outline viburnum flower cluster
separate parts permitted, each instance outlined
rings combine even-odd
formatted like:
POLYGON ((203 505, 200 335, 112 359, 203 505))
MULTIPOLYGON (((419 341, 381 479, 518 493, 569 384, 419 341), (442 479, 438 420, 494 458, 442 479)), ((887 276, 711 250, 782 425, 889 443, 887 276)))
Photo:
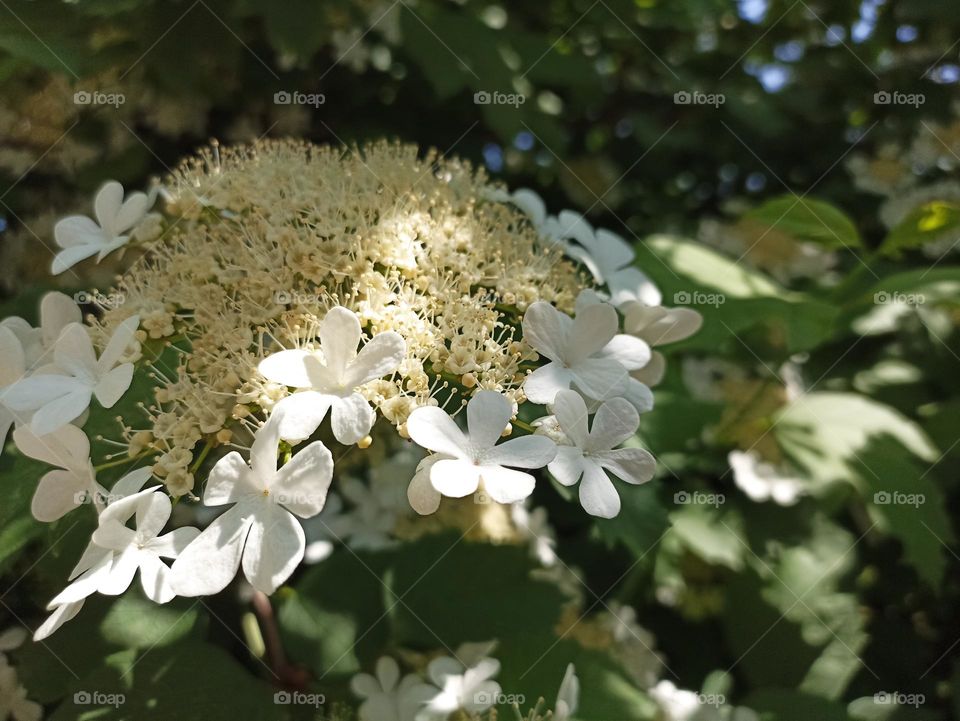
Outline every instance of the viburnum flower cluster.
MULTIPOLYGON (((401 489, 416 514, 433 514, 450 498, 472 496, 500 505, 524 502, 548 472, 562 486, 578 486, 581 505, 591 515, 609 518, 620 512, 619 483, 642 484, 654 476, 655 460, 641 447, 618 448, 637 434, 640 415, 654 406, 650 385, 662 376, 662 356, 651 374, 652 347, 695 333, 700 318, 690 310, 662 308, 656 287, 634 265, 629 243, 569 210, 550 217, 532 190, 508 194, 472 166, 404 145, 380 143, 353 150, 273 140, 234 150, 213 147, 180 166, 155 193, 125 196, 119 184, 109 183, 96 195, 94 220, 72 217, 58 224, 54 273, 123 247, 136 257, 111 296, 122 298, 82 325, 79 308, 62 293, 43 299, 40 329, 14 318, 0 324, 2 431, 14 424, 13 440, 24 454, 54 466, 38 483, 33 509, 38 520, 51 521, 85 505, 97 512, 97 529, 38 635, 42 637, 73 616, 91 593, 117 595, 138 578, 153 601, 217 593, 241 573, 256 590, 270 594, 286 581, 305 557, 309 530, 343 482, 343 495, 358 507, 365 496, 348 482, 358 454, 376 454, 374 440, 389 432, 421 450, 407 478, 380 479, 401 489), (121 405, 121 460, 94 466, 84 427, 88 416, 121 405), (168 529, 172 498, 222 511, 208 526, 168 529), (152 401, 127 408, 121 401, 135 378, 148 378, 155 388, 152 401), (125 475, 108 490, 97 479, 102 469, 119 467, 125 475), (149 212, 156 196, 162 199, 162 214, 149 212)), ((375 510, 355 508, 350 513, 374 523, 358 543, 379 543, 390 534, 375 525, 401 517, 391 502, 375 510)), ((524 529, 539 516, 522 509, 524 529)), ((536 553, 552 555, 550 543, 541 540, 536 553)), ((338 524, 322 522, 332 538, 338 524)))

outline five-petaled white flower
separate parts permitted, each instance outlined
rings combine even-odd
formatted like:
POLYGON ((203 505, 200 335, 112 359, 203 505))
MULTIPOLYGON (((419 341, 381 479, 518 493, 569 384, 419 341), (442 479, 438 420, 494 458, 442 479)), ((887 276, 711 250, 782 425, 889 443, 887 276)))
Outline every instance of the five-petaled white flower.
POLYGON ((358 674, 351 679, 350 687, 354 694, 364 699, 358 710, 360 721, 415 721, 417 711, 437 693, 437 689, 421 680, 418 676, 410 673, 401 679, 399 666, 395 660, 389 657, 381 657, 376 663, 376 676, 364 673, 358 674))
POLYGON ((131 193, 124 201, 122 185, 114 180, 103 185, 95 197, 94 206, 97 221, 85 216, 70 216, 59 221, 54 228, 55 242, 61 249, 54 258, 51 271, 54 275, 58 275, 84 259, 97 255, 97 263, 111 252, 125 245, 130 237, 130 231, 143 220, 154 197, 140 192, 131 193))
POLYGON ((99 592, 108 595, 118 595, 128 588, 139 568, 141 585, 146 596, 157 603, 166 603, 176 595, 170 583, 170 568, 160 559, 165 558, 175 559, 199 533, 199 528, 181 527, 161 536, 160 532, 170 517, 172 506, 169 496, 164 492, 148 489, 124 500, 132 505, 136 518, 136 531, 125 526, 128 510, 124 504, 111 504, 100 514, 98 527, 91 538, 97 546, 113 551, 114 557, 109 572, 98 588, 99 592))
POLYGON ((556 397, 553 408, 558 423, 572 445, 558 445, 555 459, 548 466, 548 470, 562 485, 571 486, 582 480, 579 489, 580 502, 585 510, 592 515, 607 518, 615 517, 619 513, 621 505, 619 496, 606 471, 611 472, 621 479, 632 484, 641 484, 651 479, 655 469, 655 460, 647 451, 636 448, 615 448, 635 433, 639 424, 639 417, 635 408, 625 399, 615 398, 602 402, 589 428, 587 404, 577 392, 561 391, 556 397))
POLYGON ((88 330, 80 324, 71 324, 65 327, 55 342, 53 367, 13 383, 3 392, 2 401, 15 412, 34 411, 29 425, 35 434, 42 436, 57 431, 84 413, 94 395, 103 408, 111 408, 128 389, 132 381, 134 368, 132 363, 119 363, 133 341, 139 324, 139 316, 133 316, 120 323, 98 359, 96 355, 88 330))
MULTIPOLYGON (((34 639, 39 641, 49 636, 65 623, 75 617, 82 607, 86 598, 100 590, 101 584, 107 583, 116 554, 113 550, 101 547, 91 540, 68 578, 71 582, 64 590, 48 603, 47 608, 54 611, 34 633, 34 639)), ((113 518, 124 525, 136 512, 137 493, 152 476, 151 468, 140 468, 125 475, 115 483, 106 498, 108 508, 114 507, 113 518)))
MULTIPOLYGON (((670 308, 656 305, 651 306, 637 300, 626 302, 620 307, 624 315, 624 333, 640 338, 652 347, 669 344, 683 340, 697 332, 702 324, 702 316, 695 310, 688 308, 670 308)), ((649 386, 656 385, 662 380, 666 367, 664 355, 657 351, 653 351, 650 362, 644 367, 630 373, 633 378, 649 386)))
POLYGON ((294 515, 308 519, 323 510, 332 477, 333 461, 329 450, 319 441, 309 444, 278 470, 279 429, 284 420, 284 411, 278 407, 256 434, 250 453, 249 465, 236 450, 221 458, 211 470, 203 496, 203 503, 208 506, 236 504, 220 516, 182 552, 172 567, 172 582, 176 593, 186 596, 210 595, 219 592, 232 580, 241 564, 246 578, 255 589, 270 594, 289 577, 303 558, 305 547, 305 533, 294 515))
POLYGON ((536 481, 532 475, 512 468, 534 469, 543 467, 552 460, 556 452, 556 445, 546 437, 528 436, 512 439, 496 446, 497 441, 508 425, 513 414, 512 405, 506 397, 494 391, 481 390, 472 397, 466 407, 468 433, 464 434, 455 421, 443 410, 437 407, 422 407, 413 411, 407 421, 407 429, 411 438, 421 446, 446 457, 433 463, 429 472, 432 486, 442 494, 451 497, 463 497, 475 492, 481 484, 492 499, 500 503, 513 503, 527 497, 533 490, 536 481))
POLYGON ((33 497, 31 505, 32 514, 39 521, 51 523, 86 502, 92 502, 100 506, 106 492, 96 480, 94 468, 90 460, 90 445, 86 434, 76 426, 67 425, 57 433, 39 437, 27 426, 22 426, 14 431, 13 438, 20 453, 58 468, 48 471, 40 480, 33 497))
POLYGON ((522 387, 528 399, 535 403, 551 404, 557 393, 574 385, 590 398, 598 400, 623 395, 627 392, 630 380, 628 369, 620 360, 633 356, 632 364, 642 366, 649 358, 649 349, 639 341, 640 346, 623 349, 618 341, 611 347, 611 343, 618 335, 619 321, 615 308, 605 303, 586 305, 572 319, 547 302, 535 302, 527 309, 522 322, 523 335, 528 344, 551 361, 528 374, 522 387))
POLYGON ((416 721, 445 721, 454 711, 461 710, 472 713, 482 712, 496 705, 501 694, 501 686, 496 681, 490 680, 500 671, 500 662, 490 657, 468 658, 460 647, 457 654, 459 660, 448 657, 436 658, 428 664, 427 674, 430 679, 440 690, 416 716, 416 721))
POLYGON ((375 420, 375 413, 357 388, 372 380, 385 376, 396 370, 406 354, 405 340, 398 333, 390 331, 377 334, 357 352, 362 333, 358 316, 348 309, 338 306, 329 310, 318 328, 319 350, 293 349, 276 352, 259 363, 259 372, 269 380, 288 386, 305 390, 284 399, 277 405, 285 407, 286 413, 280 433, 285 440, 298 441, 309 437, 318 427, 330 408, 333 434, 342 443, 349 445, 357 442, 367 435, 375 420))

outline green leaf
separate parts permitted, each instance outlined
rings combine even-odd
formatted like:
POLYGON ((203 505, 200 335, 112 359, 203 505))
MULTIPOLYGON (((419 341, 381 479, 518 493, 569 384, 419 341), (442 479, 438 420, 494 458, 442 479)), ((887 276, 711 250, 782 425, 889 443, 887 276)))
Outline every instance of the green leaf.
POLYGON ((655 480, 637 487, 626 484, 616 484, 621 500, 621 512, 613 519, 596 519, 594 523, 600 538, 610 543, 621 542, 638 557, 646 555, 661 537, 668 526, 667 510, 659 497, 660 490, 655 480))
POLYGON ((859 234, 852 220, 842 211, 831 204, 818 200, 790 195, 785 195, 768 201, 759 207, 748 212, 744 217, 761 223, 770 228, 789 235, 800 241, 813 242, 830 249, 845 248, 861 248, 862 244, 859 234))
POLYGON ((206 625, 206 616, 202 614, 199 600, 181 598, 162 605, 153 602, 146 598, 138 587, 134 587, 113 603, 100 625, 102 635, 108 642, 130 649, 151 649, 167 646, 189 635, 201 636, 206 625))

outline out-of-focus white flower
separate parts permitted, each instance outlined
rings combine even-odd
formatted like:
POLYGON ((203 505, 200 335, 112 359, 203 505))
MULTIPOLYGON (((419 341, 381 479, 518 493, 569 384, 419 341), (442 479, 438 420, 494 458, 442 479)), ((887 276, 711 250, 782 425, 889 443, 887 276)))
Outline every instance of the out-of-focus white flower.
POLYGON ((236 450, 221 458, 211 470, 203 496, 204 505, 215 506, 233 503, 233 507, 221 515, 181 552, 172 568, 171 580, 175 591, 184 596, 208 595, 219 592, 232 580, 241 564, 246 578, 255 589, 270 594, 289 577, 303 558, 305 547, 304 531, 294 515, 307 519, 323 510, 332 477, 333 461, 329 450, 319 441, 309 444, 281 468, 277 469, 280 429, 285 414, 278 407, 256 434, 248 464, 236 450))
POLYGON ((437 511, 441 502, 442 494, 433 485, 430 479, 433 466, 439 461, 452 459, 454 457, 438 453, 434 453, 423 458, 418 465, 408 486, 407 497, 411 507, 420 515, 429 515, 437 511))
POLYGON ((733 472, 734 482, 752 500, 760 502, 771 500, 782 506, 794 505, 806 491, 806 485, 802 479, 784 474, 771 464, 762 461, 755 452, 732 451, 728 455, 728 461, 733 472))
POLYGON ((97 263, 111 252, 127 244, 132 230, 145 216, 154 197, 140 192, 131 193, 124 201, 122 185, 114 180, 104 184, 98 192, 94 201, 95 221, 85 216, 70 216, 59 221, 54 228, 55 242, 62 250, 57 253, 52 263, 51 272, 58 275, 84 259, 97 255, 97 263))
POLYGON ((90 445, 86 434, 76 426, 66 425, 57 433, 38 437, 29 426, 23 426, 15 430, 13 436, 17 447, 24 455, 56 467, 44 475, 39 482, 31 503, 31 511, 36 520, 51 523, 86 502, 91 502, 99 506, 106 491, 96 480, 94 468, 90 460, 90 445))
POLYGON ((389 657, 381 657, 376 663, 376 676, 364 673, 357 674, 351 679, 350 686, 354 694, 364 699, 358 710, 361 721, 414 721, 417 713, 437 692, 436 688, 424 682, 416 675, 409 674, 401 678, 400 669, 396 661, 389 657))
POLYGON ((578 233, 575 238, 581 247, 570 245, 566 250, 567 255, 581 261, 589 270, 597 282, 606 284, 610 294, 610 301, 618 307, 626 302, 639 300, 648 305, 659 305, 662 297, 660 292, 648 277, 637 268, 632 266, 635 256, 633 249, 620 235, 604 229, 598 229, 591 233, 578 233))
POLYGON ((469 648, 460 647, 457 652, 458 659, 447 657, 436 658, 428 664, 427 675, 439 690, 416 716, 416 721, 445 721, 454 711, 461 710, 473 713, 483 712, 496 704, 502 688, 496 681, 491 680, 500 671, 500 662, 490 657, 477 658, 475 654, 469 653, 469 648))
POLYGON ((57 431, 83 414, 94 396, 104 408, 111 408, 128 389, 132 381, 134 365, 119 362, 134 341, 139 322, 138 316, 132 316, 118 326, 100 356, 96 356, 90 336, 86 328, 79 324, 70 324, 61 332, 54 346, 54 368, 17 381, 7 388, 2 395, 3 403, 15 412, 34 411, 29 425, 35 434, 41 436, 57 431))
POLYGON ((107 595, 118 595, 128 588, 138 570, 145 595, 157 603, 166 603, 176 596, 169 579, 169 567, 160 559, 165 558, 175 559, 199 533, 198 528, 188 527, 178 528, 164 535, 159 535, 170 517, 172 504, 166 493, 151 489, 137 494, 130 500, 135 504, 136 530, 128 528, 124 516, 127 511, 117 504, 110 505, 100 514, 98 527, 91 539, 100 547, 112 550, 115 555, 108 575, 99 587, 99 591, 107 595))
MULTIPOLYGON (((550 360, 527 376, 522 389, 533 403, 550 404, 559 391, 567 389, 573 384, 591 398, 599 400, 622 395, 626 392, 629 379, 628 371, 619 360, 600 355, 617 334, 619 323, 616 311, 612 306, 602 303, 585 307, 572 319, 548 303, 536 302, 527 309, 522 322, 524 338, 536 351, 550 360)), ((649 360, 649 351, 643 363, 649 360)))
POLYGON ((540 469, 553 459, 557 448, 550 439, 540 436, 528 436, 512 439, 497 445, 513 414, 512 405, 506 397, 494 391, 479 391, 471 398, 466 407, 468 434, 464 434, 453 419, 443 410, 434 406, 417 408, 409 417, 407 427, 410 437, 422 447, 448 457, 435 462, 430 469, 430 481, 436 490, 449 497, 463 497, 476 492, 481 483, 492 499, 500 503, 511 503, 524 499, 533 491, 535 480, 531 474, 518 471, 513 468, 540 469))
POLYGON ((515 503, 510 506, 511 519, 519 534, 529 542, 531 554, 536 559, 544 566, 549 567, 556 563, 557 557, 555 550, 556 541, 554 537, 554 533, 548 522, 546 509, 539 507, 529 509, 522 503, 515 503))
POLYGON ((559 689, 553 713, 554 721, 570 721, 576 712, 579 705, 580 683, 575 671, 574 663, 570 663, 567 667, 559 689))
POLYGON ((649 690, 649 694, 660 707, 664 721, 719 721, 719 713, 715 707, 701 704, 699 696, 696 692, 677 688, 671 681, 663 680, 649 690))
POLYGON ((375 414, 367 401, 356 389, 368 382, 396 371, 405 356, 406 343, 398 333, 390 331, 377 334, 357 352, 362 333, 358 316, 348 309, 338 306, 329 310, 317 329, 321 347, 316 351, 301 349, 284 350, 270 355, 259 364, 259 372, 270 381, 305 390, 283 399, 278 406, 285 407, 286 415, 280 431, 283 439, 297 441, 307 438, 318 428, 329 408, 333 433, 338 441, 347 445, 356 443, 368 434, 375 420, 375 414))
POLYGON ((4 656, 0 653, 0 720, 13 719, 13 721, 40 721, 43 715, 43 708, 38 703, 28 700, 26 689, 21 685, 15 668, 9 664, 4 656))
MULTIPOLYGON (((644 340, 652 347, 659 346, 684 340, 697 332, 702 325, 702 316, 695 310, 688 308, 670 308, 662 306, 649 306, 639 301, 629 301, 620 307, 624 315, 624 332, 644 340)), ((662 380, 665 370, 665 360, 663 354, 653 350, 650 362, 643 368, 630 373, 632 377, 648 386, 656 385, 662 380)))
POLYGON ((571 445, 558 445, 555 459, 548 465, 548 469, 562 485, 571 486, 580 481, 579 496, 583 508, 592 515, 611 518, 618 514, 621 505, 619 496, 607 472, 611 472, 621 479, 632 484, 641 484, 651 479, 655 470, 655 461, 648 451, 637 448, 615 448, 635 434, 639 423, 639 417, 634 407, 625 399, 615 398, 602 402, 594 418, 591 429, 588 424, 588 411, 584 399, 575 391, 561 391, 556 397, 553 408, 558 422, 571 445))

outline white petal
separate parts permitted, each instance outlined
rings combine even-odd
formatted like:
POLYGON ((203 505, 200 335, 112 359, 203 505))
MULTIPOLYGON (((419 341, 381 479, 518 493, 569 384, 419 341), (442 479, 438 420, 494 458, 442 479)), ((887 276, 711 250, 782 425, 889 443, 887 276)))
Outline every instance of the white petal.
POLYGON ((64 328, 71 323, 82 323, 82 313, 76 302, 70 297, 63 293, 54 291, 45 294, 41 300, 40 309, 42 340, 45 347, 52 347, 64 328))
POLYGON ((53 374, 41 374, 21 379, 2 391, 0 395, 5 406, 14 411, 33 411, 55 400, 81 389, 90 387, 72 376, 53 374))
POLYGON ((156 556, 151 554, 142 554, 140 564, 140 582, 146 596, 153 601, 160 604, 166 603, 173 599, 176 595, 170 580, 170 568, 156 556))
POLYGON ((129 388, 132 382, 134 371, 134 366, 131 362, 115 368, 102 377, 93 390, 93 392, 101 406, 105 408, 112 408, 129 388))
POLYGON ((629 267, 618 271, 607 278, 607 283, 613 304, 619 306, 631 300, 639 300, 647 305, 660 305, 662 298, 661 293, 649 278, 637 268, 629 267))
POLYGON ((335 397, 314 391, 303 391, 289 396, 283 399, 275 406, 273 414, 283 413, 279 428, 280 437, 289 442, 298 442, 310 437, 317 429, 323 420, 335 397))
POLYGON ((455 459, 444 459, 436 462, 430 470, 430 480, 434 488, 445 496, 457 498, 464 497, 473 493, 478 489, 480 477, 479 467, 470 461, 455 459))
POLYGON ((597 353, 606 346, 617 333, 619 326, 619 320, 616 310, 608 304, 587 307, 575 317, 567 339, 567 345, 564 357, 569 365, 574 365, 587 358, 597 353))
POLYGON ((324 507, 331 482, 334 464, 331 453, 320 440, 310 444, 300 451, 279 470, 270 488, 270 492, 276 502, 281 504, 301 518, 309 518, 319 513, 324 507))
POLYGON ((291 513, 274 504, 265 504, 269 511, 257 512, 243 554, 242 565, 245 576, 254 588, 266 594, 272 594, 293 572, 302 560, 305 547, 305 536, 302 528, 291 513))
POLYGON ((63 329, 57 339, 54 350, 54 360, 57 367, 61 369, 64 373, 82 378, 93 378, 98 376, 98 369, 96 357, 87 327, 76 323, 67 326, 63 329))
POLYGON ((556 455, 556 444, 546 436, 536 435, 528 435, 509 440, 487 451, 483 456, 484 463, 489 464, 531 469, 545 467, 556 455))
POLYGON ((59 593, 47 606, 50 607, 77 602, 96 592, 101 584, 108 578, 112 568, 113 554, 102 552, 88 570, 84 572, 59 593))
POLYGON ((100 226, 89 217, 77 215, 64 218, 57 222, 54 227, 54 236, 56 244, 66 251, 74 251, 84 249, 89 249, 89 254, 74 260, 72 264, 97 252, 100 246, 104 244, 107 240, 100 226))
POLYGON ((605 451, 616 447, 634 435, 639 425, 639 414, 630 402, 622 398, 613 398, 602 403, 594 418, 588 444, 585 450, 596 451, 605 451))
POLYGON ((605 275, 609 275, 631 263, 635 257, 635 253, 628 243, 619 235, 604 229, 597 229, 595 235, 596 243, 590 250, 596 260, 603 270, 605 275))
POLYGON ((15 430, 13 436, 18 449, 26 456, 64 469, 87 469, 90 452, 89 441, 85 433, 77 427, 68 425, 56 433, 44 436, 37 436, 29 427, 23 426, 15 430))
POLYGON ((524 315, 522 323, 523 336, 529 345, 542 355, 552 360, 562 360, 568 345, 568 336, 573 324, 572 320, 549 303, 539 301, 530 305, 524 315))
POLYGON ((112 500, 108 505, 101 513, 99 519, 100 523, 105 523, 109 520, 114 520, 121 524, 125 524, 136 512, 140 504, 151 494, 157 490, 158 486, 153 486, 136 493, 112 500))
POLYGON ((506 397, 496 391, 488 390, 480 390, 469 401, 467 407, 467 423, 470 441, 475 449, 493 448, 508 424, 513 413, 512 405, 506 397))
POLYGON ((548 470, 558 482, 565 486, 575 485, 580 479, 583 473, 583 455, 579 448, 571 446, 558 446, 556 455, 553 461, 547 466, 548 470))
POLYGON ((238 452, 232 451, 218 460, 210 472, 203 495, 203 503, 207 506, 217 506, 236 502, 250 493, 256 493, 263 490, 262 484, 256 483, 246 462, 238 452))
POLYGON ((117 181, 107 181, 100 189, 95 197, 94 206, 95 215, 101 227, 105 229, 112 228, 115 219, 120 212, 123 202, 123 186, 117 181))
POLYGON ((181 527, 161 536, 152 539, 144 546, 152 553, 158 556, 169 558, 177 558, 180 554, 200 533, 199 529, 192 527, 181 527))
POLYGON ((183 596, 213 595, 227 586, 236 574, 247 536, 254 519, 250 509, 241 504, 232 508, 220 516, 185 548, 172 566, 170 581, 176 593, 183 596))
POLYGON ((467 458, 468 441, 454 420, 443 409, 433 406, 425 406, 415 409, 410 415, 407 422, 407 430, 410 437, 421 447, 456 458, 467 458))
POLYGON ((347 365, 357 356, 357 349, 361 336, 361 329, 359 320, 356 314, 348 309, 338 306, 331 309, 324 318, 319 327, 318 333, 326 364, 332 376, 339 380, 344 378, 347 365))
POLYGON ((350 681, 350 688, 353 693, 359 697, 364 698, 380 694, 382 690, 377 680, 371 674, 361 673, 352 677, 350 681))
POLYGON ((119 595, 128 589, 134 578, 139 567, 139 560, 140 552, 134 545, 122 551, 115 558, 109 574, 100 584, 97 589, 101 594, 113 596, 119 595))
POLYGON ((589 514, 604 518, 613 518, 619 513, 621 505, 620 499, 612 482, 600 466, 594 463, 584 463, 584 476, 579 487, 579 497, 582 506, 589 514))
POLYGON ((298 388, 313 388, 318 372, 323 366, 316 354, 310 351, 299 349, 291 349, 277 352, 266 357, 258 364, 258 371, 269 380, 286 386, 298 388))
POLYGON ((118 325, 100 356, 98 366, 101 373, 105 373, 114 367, 126 353, 135 340, 136 332, 139 328, 140 320, 137 314, 126 319, 118 325))
POLYGON ((525 378, 523 385, 524 393, 531 402, 539 404, 552 404, 558 392, 569 388, 573 378, 573 374, 570 369, 565 367, 560 362, 551 362, 536 369, 525 378))
POLYGON ((44 475, 40 480, 31 503, 31 514, 38 520, 42 522, 52 522, 62 517, 82 504, 86 498, 86 492, 92 488, 94 483, 92 473, 78 476, 73 471, 59 470, 53 470, 44 475))
POLYGON ((268 488, 276 473, 278 462, 278 453, 281 436, 280 427, 286 413, 286 409, 277 411, 276 407, 264 424, 256 431, 250 451, 250 467, 252 471, 250 482, 257 487, 268 488))
POLYGON ((38 435, 46 435, 59 430, 83 414, 90 405, 92 390, 85 386, 78 386, 75 390, 46 404, 35 412, 31 419, 30 426, 32 431, 38 435))
POLYGON ((81 600, 76 602, 64 604, 56 607, 54 611, 34 633, 33 637, 34 641, 41 641, 47 638, 64 624, 75 617, 79 612, 85 602, 81 600))
POLYGON ((557 393, 553 403, 553 411, 563 433, 573 444, 580 448, 584 448, 586 444, 588 435, 588 412, 585 401, 578 392, 570 390, 564 390, 557 393))
POLYGON ((647 365, 651 357, 651 351, 649 346, 645 341, 633 336, 624 334, 618 334, 602 349, 598 355, 618 361, 628 370, 637 370, 647 365))
POLYGON ((7 386, 23 378, 26 366, 26 359, 22 343, 15 333, 8 327, 0 326, 0 388, 7 386))
POLYGON ((117 521, 112 519, 102 520, 94 532, 92 538, 93 543, 103 548, 116 551, 123 551, 132 545, 135 540, 135 532, 129 528, 117 521))
POLYGON ((400 677, 400 670, 396 661, 389 657, 385 656, 378 659, 376 666, 376 675, 381 687, 385 691, 392 691, 398 682, 400 677))
MULTIPOLYGON (((497 466, 483 466, 479 468, 484 488, 491 498, 499 503, 508 504, 517 502, 526 498, 533 492, 535 485, 535 479, 531 474, 497 466)), ((533 438, 531 435, 526 438, 533 438)))
POLYGON ((648 412, 654 408, 654 397, 652 392, 648 386, 636 378, 631 375, 628 381, 623 397, 632 404, 638 413, 643 413, 648 412))
POLYGON ((590 398, 598 400, 620 396, 627 390, 630 378, 625 368, 617 361, 601 358, 588 358, 578 364, 573 370, 573 380, 579 388, 590 398))
POLYGON ((114 218, 111 229, 117 236, 124 233, 132 228, 142 220, 146 213, 149 203, 147 195, 141 192, 134 192, 129 195, 114 218))
POLYGON ((355 444, 367 435, 375 422, 376 416, 366 399, 360 393, 354 393, 349 396, 335 399, 331 407, 331 425, 334 435, 339 442, 345 445, 355 444))
POLYGON ((445 460, 444 456, 435 454, 423 459, 418 466, 416 472, 411 480, 407 490, 408 501, 415 512, 421 515, 430 515, 438 510, 442 496, 433 486, 430 480, 430 472, 433 465, 440 460, 445 460))
MULTIPOLYGON (((648 388, 658 385, 662 380, 665 374, 666 368, 666 360, 663 354, 654 350, 651 354, 651 360, 644 368, 631 372, 630 376, 648 388)), ((652 408, 652 392, 651 397, 650 408, 652 408)))
POLYGON ((611 450, 594 454, 594 458, 600 465, 613 473, 622 480, 632 484, 641 484, 647 482, 653 477, 656 467, 656 461, 650 453, 642 449, 634 448, 624 448, 611 450))
POLYGON ((51 265, 51 275, 58 275, 64 272, 80 262, 94 255, 100 250, 100 246, 85 245, 70 248, 62 250, 55 255, 51 265))
POLYGON ((348 388, 353 388, 394 372, 403 360, 406 354, 406 343, 401 335, 392 331, 387 331, 376 335, 362 348, 357 356, 349 366, 343 384, 348 388))
POLYGON ((141 539, 148 540, 156 537, 166 524, 171 514, 172 505, 169 496, 163 492, 154 492, 141 501, 138 505, 136 513, 136 526, 137 532, 141 539))
POLYGON ((144 485, 152 476, 152 468, 148 467, 144 467, 129 472, 119 479, 112 488, 110 493, 114 503, 115 501, 137 493, 142 489, 144 485))
POLYGON ((535 226, 539 226, 544 222, 546 215, 546 211, 544 202, 536 192, 527 188, 519 188, 512 193, 510 197, 510 201, 528 215, 535 226))

